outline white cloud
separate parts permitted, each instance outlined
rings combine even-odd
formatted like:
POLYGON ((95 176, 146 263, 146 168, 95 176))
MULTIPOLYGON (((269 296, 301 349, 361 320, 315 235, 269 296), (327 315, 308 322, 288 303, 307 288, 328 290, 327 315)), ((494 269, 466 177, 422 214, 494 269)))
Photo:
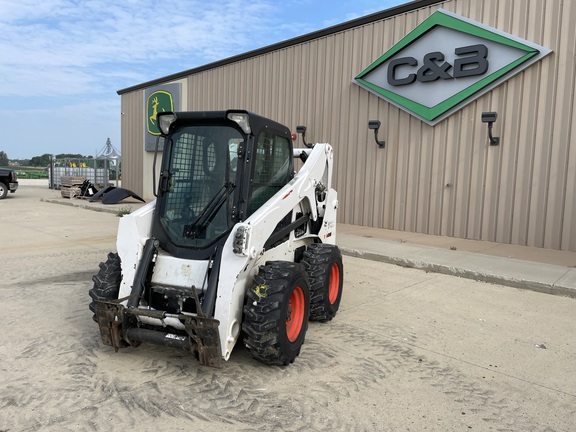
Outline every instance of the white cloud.
MULTIPOLYGON (((330 5, 316 1, 289 0, 279 3, 269 0, 224 0, 217 2, 194 0, 170 2, 151 0, 114 1, 104 0, 0 0, 0 51, 3 55, 0 73, 8 79, 0 81, 0 95, 48 95, 75 94, 82 90, 89 93, 113 86, 114 90, 221 59, 282 40, 342 21, 335 18, 318 23, 317 18, 305 12, 330 11, 330 5), (286 19, 287 10, 291 12, 291 20, 286 19), (136 82, 128 81, 127 77, 136 78, 136 82), (304 12, 299 16, 298 7, 304 12), (126 71, 133 72, 127 76, 126 71)), ((358 15, 348 13, 345 19, 350 19, 358 15)))
POLYGON ((91 93, 91 87, 99 88, 102 82, 120 87, 127 84, 120 79, 126 74, 122 71, 133 65, 149 67, 148 79, 161 76, 153 71, 154 64, 163 63, 164 71, 174 65, 172 72, 181 71, 183 63, 187 63, 185 69, 251 49, 255 38, 262 37, 265 45, 267 32, 273 33, 275 25, 271 3, 263 1, 244 2, 239 0, 225 0, 221 2, 183 1, 170 3, 155 1, 126 2, 54 0, 38 4, 28 0, 18 1, 0 0, 0 52, 4 53, 0 71, 3 77, 13 75, 0 85, 0 93, 4 95, 51 94, 73 94, 82 88, 91 93), (33 76, 40 77, 31 88, 30 81, 33 76))
POLYGON ((43 153, 47 145, 51 152, 87 153, 109 135, 115 145, 119 145, 119 111, 120 99, 115 92, 120 89, 189 69, 258 48, 351 19, 350 13, 400 3, 402 0, 359 0, 354 2, 311 0, 251 0, 222 0, 218 1, 194 0, 163 1, 157 0, 0 0, 0 72, 1 122, 13 126, 0 144, 10 157, 29 157, 43 153), (43 143, 40 151, 33 150, 39 143, 43 143), (76 146, 79 151, 67 151, 76 146), (62 129, 65 120, 68 129, 62 129))

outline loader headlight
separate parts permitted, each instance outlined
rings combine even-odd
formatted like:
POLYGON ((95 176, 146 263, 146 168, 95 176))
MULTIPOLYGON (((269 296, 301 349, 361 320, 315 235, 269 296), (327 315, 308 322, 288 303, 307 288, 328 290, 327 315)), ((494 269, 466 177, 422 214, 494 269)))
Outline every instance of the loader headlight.
POLYGON ((249 117, 248 113, 234 112, 229 112, 227 116, 228 119, 233 121, 237 123, 244 132, 244 133, 249 134, 251 133, 251 130, 249 122, 249 117))
POLYGON ((164 113, 159 113, 157 117, 158 122, 158 126, 160 130, 163 135, 167 135, 169 132, 171 124, 173 124, 176 120, 176 116, 174 113, 170 112, 166 112, 164 113))
POLYGON ((244 225, 240 225, 237 229, 234 236, 233 247, 233 251, 236 255, 240 255, 247 256, 249 239, 250 233, 251 230, 249 226, 244 225))

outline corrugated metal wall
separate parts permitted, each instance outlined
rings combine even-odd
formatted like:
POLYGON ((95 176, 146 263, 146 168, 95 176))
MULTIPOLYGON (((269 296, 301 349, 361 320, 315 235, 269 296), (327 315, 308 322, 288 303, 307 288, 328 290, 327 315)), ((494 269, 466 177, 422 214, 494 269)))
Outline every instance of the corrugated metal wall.
POLYGON ((144 161, 145 157, 144 144, 144 120, 145 116, 144 99, 144 92, 141 90, 122 95, 121 102, 121 143, 122 165, 122 187, 130 190, 141 196, 151 197, 153 193, 145 193, 144 182, 144 161))
MULTIPOLYGON (((307 141, 332 143, 335 147, 335 173, 340 202, 339 222, 448 236, 576 251, 576 148, 572 143, 572 126, 576 118, 574 110, 576 32, 572 29, 576 18, 576 2, 569 0, 452 0, 225 66, 188 76, 188 108, 194 110, 245 108, 275 119, 294 129, 300 124, 307 125, 307 141), (440 7, 552 49, 552 54, 434 127, 429 126, 352 83, 354 77, 440 7), (486 125, 481 122, 482 111, 496 111, 500 114, 493 133, 501 138, 501 146, 488 146, 486 125), (386 139, 386 149, 378 149, 367 125, 369 119, 381 120, 380 139, 386 139)), ((124 103, 136 103, 130 93, 124 103)), ((135 120, 142 131, 142 120, 135 120)))

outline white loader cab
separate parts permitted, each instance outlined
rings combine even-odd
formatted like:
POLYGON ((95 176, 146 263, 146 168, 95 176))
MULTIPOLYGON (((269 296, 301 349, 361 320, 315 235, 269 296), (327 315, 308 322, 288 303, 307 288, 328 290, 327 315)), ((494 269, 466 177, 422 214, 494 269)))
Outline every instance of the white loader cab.
POLYGON ((343 290, 343 269, 341 253, 335 244, 336 232, 337 192, 332 188, 333 147, 327 143, 293 150, 292 136, 288 128, 274 121, 246 111, 229 111, 159 113, 157 119, 164 143, 160 177, 157 184, 157 199, 120 220, 117 239, 117 252, 111 253, 93 278, 90 307, 99 326, 103 343, 117 349, 148 342, 187 349, 197 354, 202 365, 221 367, 222 360, 228 360, 241 333, 246 347, 253 357, 267 364, 288 365, 300 354, 309 320, 330 321, 338 310, 343 290), (294 158, 303 160, 301 170, 294 172, 294 158))

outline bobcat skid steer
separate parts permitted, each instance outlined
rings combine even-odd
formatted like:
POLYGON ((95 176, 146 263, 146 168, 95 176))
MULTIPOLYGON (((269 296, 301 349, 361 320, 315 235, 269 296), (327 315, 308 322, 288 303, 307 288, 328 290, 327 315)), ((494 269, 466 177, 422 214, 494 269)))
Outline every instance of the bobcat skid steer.
POLYGON ((246 111, 229 110, 209 112, 162 112, 156 117, 164 144, 162 162, 155 200, 120 220, 117 238, 117 253, 110 253, 93 280, 90 307, 99 326, 102 342, 117 349, 147 342, 182 348, 195 353, 201 364, 218 367, 229 358, 240 334, 250 354, 266 364, 289 365, 300 354, 309 320, 330 321, 338 310, 343 289, 343 268, 341 254, 335 243, 336 231, 337 192, 332 188, 333 150, 329 144, 317 144, 301 149, 293 149, 290 131, 279 123, 246 111), (295 158, 302 159, 301 170, 294 172, 295 158))

